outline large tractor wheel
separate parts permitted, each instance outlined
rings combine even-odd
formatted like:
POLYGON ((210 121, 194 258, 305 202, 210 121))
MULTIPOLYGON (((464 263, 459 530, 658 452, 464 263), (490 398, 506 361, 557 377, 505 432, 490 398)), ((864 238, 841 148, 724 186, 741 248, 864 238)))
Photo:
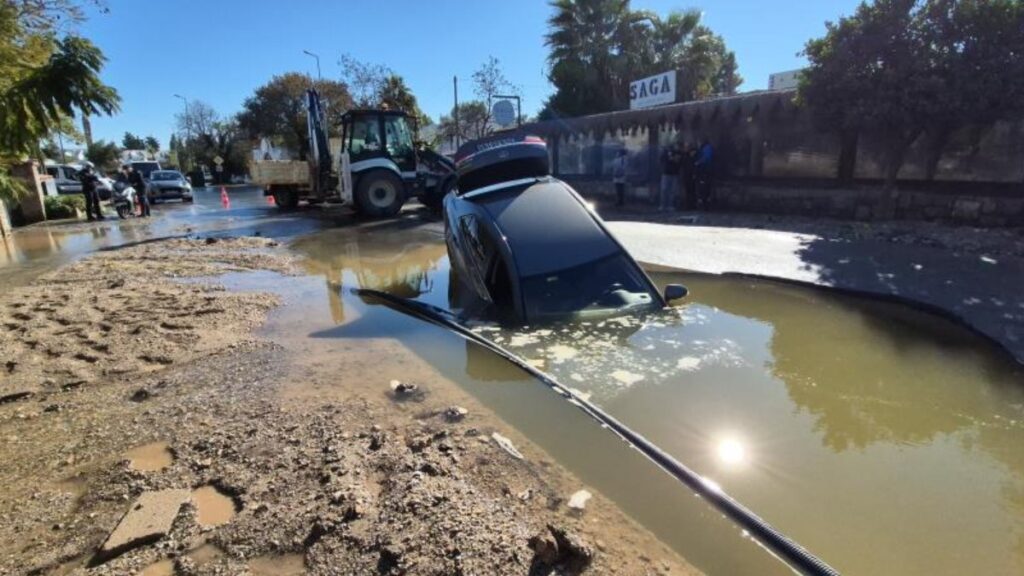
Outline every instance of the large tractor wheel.
POLYGON ((284 188, 278 188, 273 190, 273 197, 277 207, 282 210, 293 210, 298 206, 299 198, 297 191, 292 189, 284 188))
POLYGON ((444 197, 454 188, 455 182, 455 178, 450 178, 438 183, 437 186, 429 190, 420 198, 421 202, 434 213, 440 213, 443 205, 444 197))
POLYGON ((392 172, 384 170, 375 170, 362 175, 359 179, 355 192, 355 201, 361 214, 370 218, 390 217, 396 215, 401 209, 405 200, 404 186, 402 180, 392 172))

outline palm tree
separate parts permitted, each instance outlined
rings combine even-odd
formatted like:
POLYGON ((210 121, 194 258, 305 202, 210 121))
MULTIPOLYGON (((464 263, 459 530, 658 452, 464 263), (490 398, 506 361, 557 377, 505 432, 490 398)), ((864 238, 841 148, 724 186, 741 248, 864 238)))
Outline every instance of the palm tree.
MULTIPOLYGON (((0 87, 0 198, 14 199, 20 191, 18 183, 7 175, 7 167, 12 162, 37 154, 41 140, 61 125, 63 119, 81 114, 112 114, 118 110, 120 100, 115 90, 101 82, 98 75, 105 60, 100 50, 86 39, 70 36, 57 40, 52 37, 33 36, 30 44, 36 51, 41 46, 50 46, 50 56, 38 66, 19 57, 0 64, 0 73, 6 80, 0 87)), ((18 27, 18 22, 11 13, 0 10, 0 25, 18 27)), ((3 53, 18 54, 18 41, 9 35, 3 46, 3 53)))

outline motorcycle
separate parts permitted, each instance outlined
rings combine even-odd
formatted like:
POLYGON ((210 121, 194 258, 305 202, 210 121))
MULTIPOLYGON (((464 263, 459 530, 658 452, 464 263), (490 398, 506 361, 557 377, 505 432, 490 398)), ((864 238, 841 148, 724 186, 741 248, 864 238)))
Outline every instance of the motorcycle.
POLYGON ((134 215, 135 207, 135 200, 136 192, 133 187, 123 182, 116 182, 111 197, 111 203, 120 219, 124 219, 130 215, 134 215))

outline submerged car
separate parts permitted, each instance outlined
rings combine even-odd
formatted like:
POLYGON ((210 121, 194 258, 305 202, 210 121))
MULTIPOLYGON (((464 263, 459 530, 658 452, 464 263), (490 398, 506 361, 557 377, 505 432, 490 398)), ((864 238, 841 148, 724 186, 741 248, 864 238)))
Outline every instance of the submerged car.
POLYGON ((193 202, 193 192, 191 186, 182 173, 174 170, 155 170, 150 173, 147 183, 147 193, 151 201, 161 201, 171 199, 180 199, 184 202, 193 202))
POLYGON ((468 144, 456 153, 458 184, 444 199, 445 237, 454 277, 449 283, 454 307, 471 316, 492 316, 504 322, 531 324, 592 316, 645 311, 664 307, 667 302, 685 296, 687 290, 678 284, 667 287, 664 295, 603 224, 602 220, 569 185, 549 175, 547 146, 541 138, 519 134, 507 134, 468 144))

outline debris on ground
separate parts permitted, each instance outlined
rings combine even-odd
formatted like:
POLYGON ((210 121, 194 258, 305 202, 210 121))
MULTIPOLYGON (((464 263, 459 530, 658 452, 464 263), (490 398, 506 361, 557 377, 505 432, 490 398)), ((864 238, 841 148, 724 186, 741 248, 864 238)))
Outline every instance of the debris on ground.
POLYGON ((571 496, 567 504, 570 509, 583 511, 585 509, 587 501, 592 497, 592 493, 584 489, 576 492, 571 496))
POLYGON ((517 450, 510 439, 496 432, 492 433, 492 438, 498 445, 500 447, 509 454, 516 458, 521 460, 524 459, 523 455, 517 450))
POLYGON ((142 493, 131 505, 98 551, 97 560, 104 561, 124 553, 134 548, 155 542, 167 535, 182 506, 190 496, 190 491, 182 489, 167 489, 142 493))

